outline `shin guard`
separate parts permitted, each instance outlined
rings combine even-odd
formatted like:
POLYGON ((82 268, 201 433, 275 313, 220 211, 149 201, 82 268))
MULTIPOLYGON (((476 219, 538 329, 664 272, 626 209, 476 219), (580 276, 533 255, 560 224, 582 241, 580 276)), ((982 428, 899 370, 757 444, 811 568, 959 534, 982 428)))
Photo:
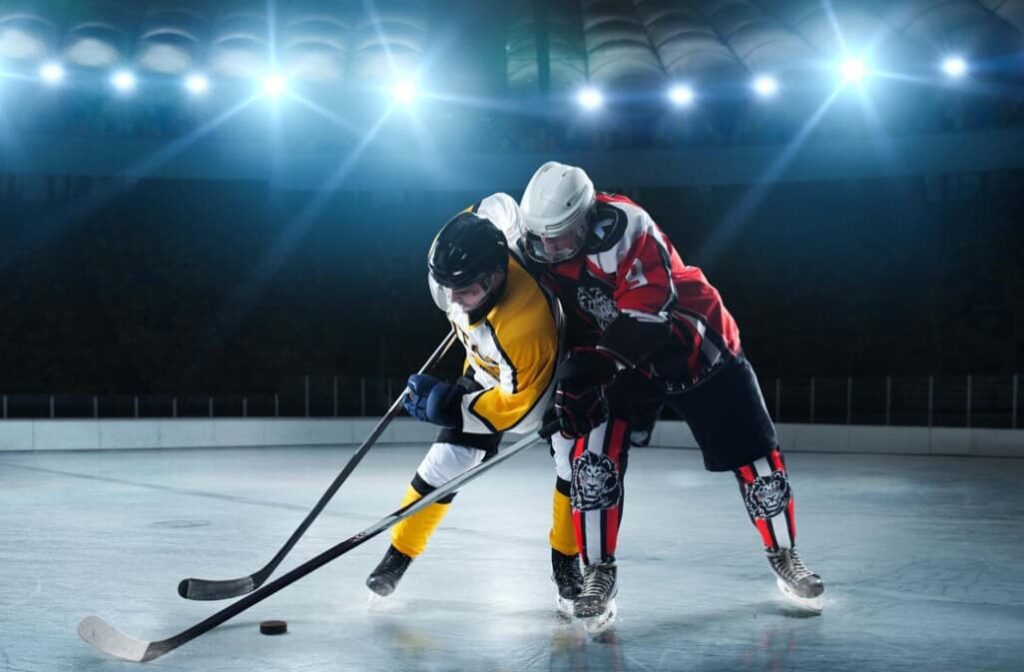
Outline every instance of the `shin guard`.
POLYGON ((598 426, 587 435, 576 439, 572 449, 572 476, 570 492, 573 522, 577 542, 584 565, 613 562, 615 554, 624 498, 623 479, 629 445, 629 424, 624 420, 614 417, 606 423, 598 426))
POLYGON ((780 449, 774 448, 770 454, 736 470, 735 473, 743 500, 749 515, 760 535, 765 549, 772 552, 793 547, 795 542, 796 528, 795 523, 794 502, 783 458, 780 449))
MULTIPOLYGON (((441 522, 448 511, 450 503, 435 502, 418 513, 396 524, 392 529, 392 545, 399 551, 412 558, 419 556, 425 549, 429 539, 441 522)), ((402 501, 402 507, 421 498, 425 493, 419 492, 410 484, 402 501)))

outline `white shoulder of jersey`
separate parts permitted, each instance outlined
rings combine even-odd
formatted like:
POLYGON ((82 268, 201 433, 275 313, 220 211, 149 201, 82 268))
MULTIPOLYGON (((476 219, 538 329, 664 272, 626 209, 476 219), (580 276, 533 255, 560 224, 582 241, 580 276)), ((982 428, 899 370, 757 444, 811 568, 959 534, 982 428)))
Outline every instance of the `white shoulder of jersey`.
POLYGON ((617 225, 625 218, 625 227, 616 243, 605 251, 590 255, 595 264, 603 271, 610 274, 615 274, 623 260, 632 253, 639 240, 646 234, 650 235, 656 232, 657 228, 653 220, 647 212, 635 204, 616 202, 608 204, 620 213, 620 217, 598 220, 594 226, 595 234, 599 237, 606 235, 615 235, 619 229, 617 225))
POLYGON ((520 236, 520 224, 521 212, 518 204, 514 198, 507 194, 499 192, 485 198, 480 203, 476 210, 476 214, 494 223, 504 234, 509 244, 510 248, 514 248, 520 236))

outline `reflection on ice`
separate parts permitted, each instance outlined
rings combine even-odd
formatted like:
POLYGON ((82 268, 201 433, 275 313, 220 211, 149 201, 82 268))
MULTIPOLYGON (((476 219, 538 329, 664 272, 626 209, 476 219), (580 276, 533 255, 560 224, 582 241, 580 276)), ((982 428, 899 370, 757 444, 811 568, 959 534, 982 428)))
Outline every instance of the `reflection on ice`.
MULTIPOLYGON (((791 453, 788 457, 797 501, 800 551, 828 583, 824 613, 816 617, 794 607, 779 594, 729 475, 705 473, 696 452, 639 448, 631 458, 619 554, 619 614, 613 626, 595 639, 556 612, 547 541, 552 476, 547 451, 535 448, 463 489, 426 553, 413 563, 395 594, 368 609, 364 581, 388 542, 377 538, 156 663, 163 670, 331 670, 565 670, 938 670, 1019 669, 1024 651, 1018 628, 1024 617, 1024 542, 1018 524, 1024 512, 1023 461, 993 459, 897 457, 791 453), (259 635, 258 623, 266 619, 287 619, 290 633, 280 638, 259 635)), ((351 449, 263 449, 259 450, 0 454, 0 668, 30 672, 110 670, 113 663, 79 641, 74 630, 81 617, 97 612, 139 638, 160 639, 195 624, 225 604, 185 602, 175 592, 183 576, 233 576, 260 566, 288 535, 351 454, 351 449)), ((395 508, 424 448, 377 447, 370 454, 279 571, 283 572, 395 508)))

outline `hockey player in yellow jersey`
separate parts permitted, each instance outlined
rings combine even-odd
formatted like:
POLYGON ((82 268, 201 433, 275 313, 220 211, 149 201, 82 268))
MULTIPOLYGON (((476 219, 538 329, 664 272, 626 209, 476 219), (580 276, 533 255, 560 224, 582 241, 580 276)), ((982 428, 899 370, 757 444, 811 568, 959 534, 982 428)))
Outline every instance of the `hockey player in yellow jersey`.
MULTIPOLYGON (((402 504, 413 502, 495 452, 504 432, 523 433, 538 431, 552 394, 555 371, 560 352, 563 321, 560 305, 526 270, 516 251, 510 253, 505 233, 518 225, 519 207, 507 194, 495 194, 455 216, 439 231, 428 253, 429 284, 435 303, 444 310, 466 352, 464 376, 455 382, 446 382, 429 375, 417 374, 409 378, 405 408, 413 417, 441 426, 440 432, 416 471, 402 504)), ((379 596, 390 595, 414 558, 420 555, 449 508, 454 493, 393 527, 391 546, 365 583, 379 596)), ((569 611, 582 583, 568 497, 569 485, 567 478, 557 478, 553 504, 553 523, 549 537, 552 548, 552 567, 561 609, 569 611)))

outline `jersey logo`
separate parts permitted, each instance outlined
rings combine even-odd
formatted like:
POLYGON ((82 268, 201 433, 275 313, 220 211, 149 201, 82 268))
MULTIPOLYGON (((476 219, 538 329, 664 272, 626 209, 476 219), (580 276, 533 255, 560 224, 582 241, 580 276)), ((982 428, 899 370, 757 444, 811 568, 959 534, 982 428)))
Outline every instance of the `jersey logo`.
POLYGON ((619 312, 611 298, 599 288, 579 286, 577 290, 577 301, 581 308, 593 317, 599 325, 602 331, 606 330, 611 323, 618 317, 619 312))
POLYGON ((614 463, 609 457, 590 451, 586 451, 572 462, 572 476, 571 499, 573 508, 582 511, 607 509, 617 505, 621 499, 621 487, 618 472, 614 463))
POLYGON ((744 501, 751 517, 765 519, 772 518, 784 511, 791 498, 791 489, 787 478, 784 472, 775 471, 769 476, 759 477, 744 487, 744 501))
POLYGON ((482 353, 477 343, 472 340, 467 333, 462 330, 459 326, 456 326, 456 335, 470 356, 474 368, 480 369, 497 379, 500 377, 500 365, 482 353))

